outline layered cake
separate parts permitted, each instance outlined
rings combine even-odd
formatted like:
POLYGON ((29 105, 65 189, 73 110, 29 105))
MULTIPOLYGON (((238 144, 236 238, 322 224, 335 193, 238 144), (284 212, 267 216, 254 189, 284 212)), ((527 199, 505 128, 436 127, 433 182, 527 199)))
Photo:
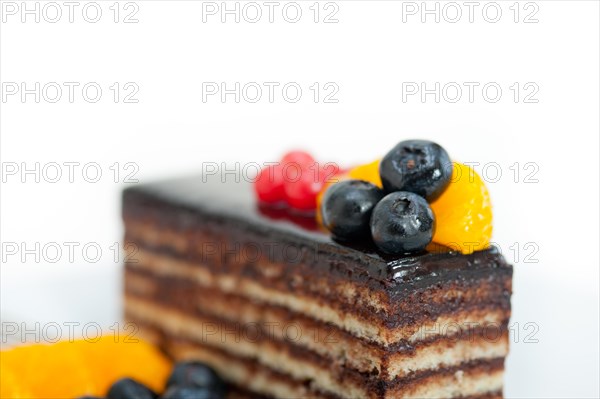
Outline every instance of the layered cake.
MULTIPOLYGON (((325 196, 320 217, 262 203, 253 183, 231 176, 195 176, 130 187, 123 194, 123 214, 127 255, 125 270, 125 314, 143 336, 158 345, 175 360, 199 360, 211 366, 239 392, 275 398, 502 398, 504 359, 507 354, 512 268, 494 247, 459 250, 431 243, 419 250, 414 241, 397 239, 402 245, 382 245, 377 224, 371 219, 371 232, 348 241, 341 237, 359 224, 339 222, 328 206, 336 195, 325 196)), ((414 200, 406 195, 392 204, 392 212, 413 210, 414 200), (405 209, 398 211, 399 200, 405 209)), ((416 214, 420 234, 433 231, 435 226, 426 227, 416 214)), ((356 215, 346 215, 344 220, 357 221, 356 215)), ((386 198, 376 198, 383 209, 386 198)), ((389 191, 382 182, 382 196, 389 191)))

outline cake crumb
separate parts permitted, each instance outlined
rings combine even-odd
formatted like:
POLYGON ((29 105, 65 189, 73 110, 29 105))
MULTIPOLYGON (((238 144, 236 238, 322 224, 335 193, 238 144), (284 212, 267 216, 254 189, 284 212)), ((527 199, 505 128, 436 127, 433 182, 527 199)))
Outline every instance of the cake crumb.
POLYGON ((455 377, 458 382, 462 382, 464 375, 464 371, 460 370, 455 372, 455 377))

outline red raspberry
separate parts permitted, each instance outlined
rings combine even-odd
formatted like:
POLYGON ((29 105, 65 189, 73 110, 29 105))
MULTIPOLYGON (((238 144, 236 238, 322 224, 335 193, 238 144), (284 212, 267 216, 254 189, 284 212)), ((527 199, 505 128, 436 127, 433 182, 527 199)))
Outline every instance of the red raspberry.
POLYGON ((282 165, 275 165, 273 166, 269 166, 261 170, 254 182, 254 188, 258 198, 261 202, 272 204, 286 200, 285 199, 284 182, 283 169, 282 165))
POLYGON ((329 167, 323 167, 317 170, 313 168, 304 169, 301 175, 298 179, 285 181, 284 186, 285 196, 288 203, 292 208, 303 211, 308 211, 316 209, 317 200, 317 196, 324 186, 327 180, 335 177, 333 165, 328 163, 329 167))
POLYGON ((340 168, 337 164, 332 162, 328 162, 321 166, 321 172, 324 183, 331 183, 339 181, 339 175, 346 171, 340 169, 340 168))
POLYGON ((315 164, 315 160, 309 153, 304 151, 297 150, 295 151, 291 151, 287 153, 282 157, 281 162, 284 165, 290 163, 295 163, 299 165, 304 168, 307 168, 314 164, 315 164))

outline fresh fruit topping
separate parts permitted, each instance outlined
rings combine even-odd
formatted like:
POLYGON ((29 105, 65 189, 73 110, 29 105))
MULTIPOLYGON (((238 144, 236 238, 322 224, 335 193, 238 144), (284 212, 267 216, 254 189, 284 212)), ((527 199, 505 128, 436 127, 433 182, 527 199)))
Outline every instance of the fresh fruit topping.
POLYGON ((223 395, 215 392, 207 388, 203 388, 183 386, 174 386, 167 389, 160 399, 222 399, 225 397, 223 395))
POLYGON ((298 150, 294 150, 296 151, 291 151, 287 153, 282 157, 281 162, 282 164, 286 164, 293 163, 297 164, 303 168, 308 168, 316 163, 315 159, 308 153, 304 151, 298 150))
POLYGON ((116 337, 112 334, 102 337, 98 341, 84 340, 65 341, 50 345, 38 344, 16 347, 11 349, 3 350, 0 356, 0 373, 2 380, 0 387, 0 398, 73 398, 84 395, 95 396, 105 395, 111 384, 120 378, 131 377, 155 391, 162 390, 171 368, 171 363, 157 348, 143 341, 131 342, 131 338, 126 338, 130 331, 116 337))
POLYGON ((259 200, 265 203, 274 204, 285 200, 283 165, 271 165, 261 170, 255 181, 254 186, 255 191, 259 200))
POLYGON ((316 218, 319 225, 323 226, 323 220, 321 212, 322 206, 321 206, 323 197, 328 188, 333 184, 342 181, 350 179, 363 180, 376 185, 377 187, 382 188, 382 184, 379 175, 379 159, 367 164, 359 165, 350 169, 346 172, 341 172, 334 177, 331 181, 325 184, 317 196, 316 203, 316 218))
POLYGON ((380 250, 392 254, 399 254, 423 251, 429 243, 442 248, 450 248, 466 254, 489 247, 492 231, 492 215, 489 194, 481 178, 469 167, 451 162, 448 153, 437 143, 425 140, 407 140, 399 143, 380 160, 357 166, 342 174, 337 167, 327 164, 321 168, 311 155, 303 151, 293 151, 286 154, 278 165, 268 167, 259 174, 255 187, 259 201, 270 204, 278 203, 285 204, 300 215, 316 210, 316 220, 319 225, 328 229, 337 239, 348 240, 368 237, 368 230, 380 250), (389 204, 390 198, 384 202, 373 187, 364 190, 364 186, 370 184, 383 189, 384 193, 396 194, 395 206, 389 204), (364 227, 370 213, 369 230, 364 227), (357 188, 356 184, 361 184, 362 191, 357 188))
POLYGON ((287 203, 294 209, 308 211, 314 209, 316 205, 316 198, 323 186, 324 182, 318 171, 304 171, 299 178, 285 182, 284 187, 285 195, 287 203))
POLYGON ((431 207, 436 217, 437 227, 433 237, 433 241, 468 255, 476 250, 488 249, 492 234, 492 208, 489 193, 483 181, 477 173, 470 167, 459 163, 455 163, 450 184, 437 200, 431 203, 431 207))
POLYGON ((378 202, 384 197, 384 192, 374 184, 363 180, 345 180, 329 187, 323 197, 321 208, 321 213, 324 226, 333 233, 336 238, 344 240, 351 240, 368 236, 369 232, 369 223, 373 209, 378 202))
POLYGON ((426 200, 422 197, 413 193, 399 191, 387 195, 376 205, 371 216, 370 227, 373 240, 378 248, 387 254, 398 255, 422 251, 431 242, 435 226, 434 215, 426 200))
POLYGON ((439 196, 449 184, 452 173, 452 164, 446 151, 439 145, 433 142, 424 140, 407 140, 399 143, 389 152, 385 156, 381 161, 379 170, 383 186, 387 192, 406 191, 414 193, 424 197, 430 202, 439 196))
POLYGON ((193 361, 188 361, 186 362, 181 362, 176 364, 167 382, 167 387, 179 386, 181 387, 204 388, 219 394, 224 395, 226 388, 226 384, 212 368, 204 363, 193 361))
POLYGON ((114 383, 110 388, 107 394, 107 399, 154 399, 158 397, 158 395, 146 386, 130 378, 122 378, 114 383))
POLYGON ((335 184, 349 179, 348 172, 341 172, 328 181, 327 180, 318 194, 317 193, 316 202, 316 220, 318 225, 324 227, 323 223, 322 212, 322 204, 324 196, 328 189, 335 184))
POLYGON ((268 166, 260 171, 254 182, 254 188, 259 201, 265 204, 286 204, 293 209, 303 212, 314 211, 317 207, 317 196, 324 186, 335 180, 336 176, 340 173, 339 168, 335 163, 328 163, 319 165, 311 155, 303 151, 292 151, 283 156, 280 163, 268 166))
POLYGON ((372 162, 367 164, 357 166, 349 170, 348 174, 350 178, 354 179, 363 180, 367 181, 374 184, 380 188, 383 187, 379 172, 379 168, 380 160, 376 160, 372 162))
POLYGON ((317 200, 317 196, 327 182, 333 180, 335 175, 339 173, 339 169, 333 164, 327 164, 318 169, 305 169, 297 179, 286 181, 284 185, 285 196, 288 204, 294 209, 302 211, 311 211, 316 208, 317 200))

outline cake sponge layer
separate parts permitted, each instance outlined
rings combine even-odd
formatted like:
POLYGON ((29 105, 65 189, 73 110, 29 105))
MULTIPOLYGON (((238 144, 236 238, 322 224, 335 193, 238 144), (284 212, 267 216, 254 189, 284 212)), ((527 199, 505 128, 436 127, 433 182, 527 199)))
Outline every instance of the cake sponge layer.
POLYGON ((239 341, 249 341, 257 346, 268 339, 293 346, 296 353, 305 350, 328 361, 365 373, 378 375, 383 379, 393 380, 419 370, 458 365, 463 362, 485 358, 505 357, 508 350, 508 337, 505 323, 493 324, 487 323, 493 310, 479 309, 446 317, 452 323, 423 334, 421 340, 395 347, 385 347, 364 341, 333 326, 290 312, 286 309, 269 306, 241 297, 203 290, 203 298, 196 298, 187 296, 175 286, 173 290, 161 290, 159 280, 129 270, 126 275, 126 310, 132 319, 160 326, 174 334, 178 333, 192 339, 233 350, 239 341), (153 292, 165 297, 161 304, 154 300, 153 292))
MULTIPOLYGON (((189 281, 194 292, 194 285, 209 289, 240 295, 252 300, 285 308, 293 312, 332 324, 358 337, 383 345, 392 345, 402 341, 413 342, 421 340, 423 336, 434 334, 442 326, 461 325, 456 322, 471 323, 485 323, 500 326, 510 316, 510 301, 504 292, 510 292, 510 277, 483 278, 464 285, 455 282, 437 283, 398 299, 403 302, 403 323, 391 323, 386 313, 360 308, 361 300, 356 298, 358 288, 347 282, 336 288, 345 292, 343 298, 324 283, 315 282, 313 290, 304 290, 298 286, 288 287, 262 280, 246 272, 227 271, 226 267, 211 266, 146 248, 138 242, 136 249, 130 248, 130 261, 126 264, 129 270, 146 271, 162 279, 180 281, 179 290, 185 289, 183 281, 189 281), (486 313, 484 321, 479 318, 458 320, 453 314, 477 313, 486 313), (330 297, 319 296, 316 292, 331 292, 330 297), (411 304, 418 310, 410 310, 411 304)), ((264 265, 260 262, 251 266, 258 270, 264 266, 265 270, 275 267, 282 270, 286 265, 264 265)), ((305 280, 299 280, 305 287, 312 283, 305 280)))
POLYGON ((488 397, 501 398, 503 373, 502 362, 465 365, 461 368, 449 369, 408 382, 401 386, 391 387, 381 396, 380 390, 375 386, 358 386, 350 384, 337 393, 321 391, 318 386, 326 381, 296 379, 259 364, 254 361, 231 356, 221 351, 187 342, 177 338, 171 339, 167 337, 163 345, 176 360, 199 360, 211 365, 230 382, 261 394, 281 398, 344 398, 361 399, 382 397, 388 399, 397 398, 436 399, 488 397))

